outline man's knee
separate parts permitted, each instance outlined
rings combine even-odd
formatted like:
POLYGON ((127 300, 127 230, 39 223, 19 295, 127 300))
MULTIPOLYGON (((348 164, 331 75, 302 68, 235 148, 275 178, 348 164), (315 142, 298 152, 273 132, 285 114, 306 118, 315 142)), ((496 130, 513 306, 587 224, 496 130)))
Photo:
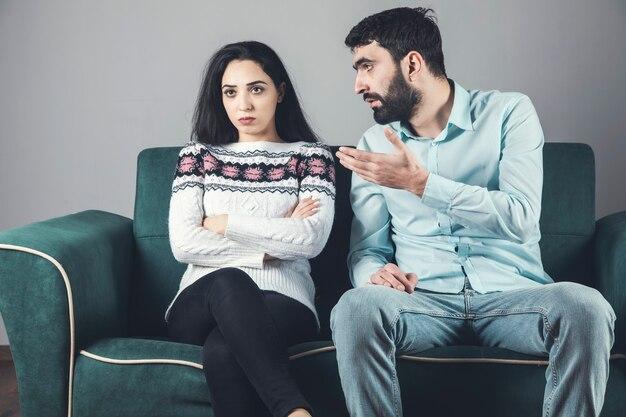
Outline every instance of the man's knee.
POLYGON ((596 289, 576 283, 570 282, 563 282, 555 284, 554 291, 553 308, 557 314, 557 319, 561 321, 561 326, 565 325, 574 330, 579 330, 583 333, 593 337, 613 331, 613 324, 616 318, 614 310, 605 298, 596 289))
POLYGON ((385 287, 374 285, 370 285, 362 287, 353 288, 344 293, 331 312, 330 324, 333 332, 340 332, 348 328, 360 329, 366 331, 370 330, 375 326, 383 326, 388 315, 387 311, 393 303, 392 291, 397 291, 385 287))

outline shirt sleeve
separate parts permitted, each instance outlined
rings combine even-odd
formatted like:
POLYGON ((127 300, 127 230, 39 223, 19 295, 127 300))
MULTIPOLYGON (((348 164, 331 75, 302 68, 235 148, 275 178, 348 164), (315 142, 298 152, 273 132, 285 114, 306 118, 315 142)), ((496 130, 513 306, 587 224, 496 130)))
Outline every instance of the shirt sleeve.
MULTIPOLYGON (((367 284, 372 274, 387 263, 393 261, 395 251, 391 236, 391 218, 381 187, 363 179, 353 172, 350 196, 352 208, 354 215, 351 227, 350 248, 347 261, 351 281, 354 287, 359 287, 367 284)), ((364 137, 357 144, 357 149, 371 151, 364 137)))
POLYGON ((203 197, 204 193, 204 157, 209 151, 200 144, 191 142, 180 151, 174 178, 168 216, 169 239, 172 252, 176 260, 183 263, 214 267, 241 266, 256 268, 262 268, 263 264, 264 253, 260 251, 230 240, 219 234, 207 229, 202 226, 204 215, 203 197))
POLYGON ((428 206, 448 215, 456 222, 467 228, 472 228, 487 236, 523 243, 531 239, 538 227, 540 217, 543 176, 543 153, 544 135, 538 117, 530 99, 525 96, 515 103, 503 120, 501 158, 499 164, 499 190, 489 190, 484 187, 465 184, 448 179, 430 172, 421 201, 428 206))
POLYGON ((327 146, 318 143, 303 146, 300 152, 298 165, 299 187, 298 200, 308 197, 319 198, 318 212, 304 219, 292 218, 274 218, 250 216, 239 214, 229 214, 225 235, 229 239, 236 241, 262 251, 275 258, 289 260, 303 258, 312 258, 318 255, 324 248, 331 230, 335 211, 335 170, 333 157, 327 146))

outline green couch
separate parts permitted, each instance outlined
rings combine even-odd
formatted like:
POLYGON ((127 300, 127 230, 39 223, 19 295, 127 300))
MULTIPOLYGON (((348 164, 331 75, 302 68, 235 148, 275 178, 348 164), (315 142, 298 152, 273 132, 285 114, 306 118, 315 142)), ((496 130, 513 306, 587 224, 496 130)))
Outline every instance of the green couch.
MULTIPOLYGON (((201 370, 201 347, 167 341, 163 318, 164 309, 175 293, 185 266, 174 260, 169 247, 167 224, 168 201, 179 147, 144 149, 138 157, 134 220, 99 210, 85 211, 0 232, 0 310, 5 322, 16 369, 23 417, 211 416, 211 398, 201 370)), ((545 175, 541 224, 541 248, 545 268, 555 279, 580 282, 597 288, 617 311, 616 334, 603 417, 626 416, 626 263, 626 211, 595 221, 595 198, 594 156, 590 146, 580 144, 546 143, 544 150, 545 175)), ((545 380, 546 357, 531 357, 503 349, 472 346, 454 346, 426 351, 417 356, 399 358, 398 365, 406 416, 539 416, 545 380)), ((347 416, 328 328, 329 311, 349 285, 346 262, 352 213, 348 201, 350 174, 338 164, 335 226, 324 252, 311 262, 317 289, 317 304, 323 329, 321 340, 291 347, 291 369, 319 417, 347 416)))

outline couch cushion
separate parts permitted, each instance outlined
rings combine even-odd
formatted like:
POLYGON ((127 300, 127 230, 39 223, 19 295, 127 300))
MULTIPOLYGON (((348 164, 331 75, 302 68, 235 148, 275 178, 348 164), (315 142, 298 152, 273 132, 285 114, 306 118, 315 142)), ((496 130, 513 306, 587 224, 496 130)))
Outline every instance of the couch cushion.
MULTIPOLYGON (((547 367, 547 358, 527 355, 496 347, 464 346, 437 347, 412 355, 400 355, 397 360, 397 369, 400 382, 404 413, 405 417, 443 417, 467 415, 486 417, 523 417, 539 415, 542 407, 547 367)), ((347 416, 342 400, 335 390, 340 389, 334 347, 330 341, 321 341, 294 346, 290 351, 291 357, 298 360, 291 360, 291 370, 303 391, 320 416, 347 416)), ((613 354, 610 361, 610 378, 608 383, 602 416, 621 417, 626 406, 626 355, 613 354)))
POLYGON ((210 416, 210 397, 203 373, 196 365, 200 362, 200 347, 159 340, 112 338, 98 341, 82 350, 76 360, 74 389, 73 396, 73 417, 138 416, 176 417, 180 416, 199 417, 210 416))
MULTIPOLYGON (((202 346, 192 345, 172 342, 163 337, 157 339, 147 338, 109 338, 100 340, 84 348, 77 357, 75 372, 75 387, 73 397, 74 417, 147 416, 155 417, 168 416, 211 416, 211 400, 202 369, 202 346)), ((294 371, 303 383, 303 392, 320 403, 316 409, 328 411, 320 414, 328 417, 346 415, 341 413, 345 406, 337 372, 333 347, 329 341, 304 343, 290 349, 291 363, 303 362, 301 366, 296 366, 294 371)))
MULTIPOLYGON (((175 343, 162 338, 158 340, 143 338, 112 338, 101 340, 83 349, 76 362, 74 400, 74 417, 94 417, 118 415, 133 416, 210 416, 210 397, 202 370, 202 346, 175 343)), ((462 415, 472 410, 473 415, 490 416, 519 416, 538 415, 541 408, 547 365, 546 358, 526 355, 504 349, 473 346, 450 346, 427 350, 416 355, 403 355, 398 358, 397 366, 406 416, 439 416, 462 415)), ((328 417, 347 415, 336 364, 335 350, 331 341, 316 341, 296 345, 289 349, 291 371, 304 395, 310 402, 318 415, 328 417)), ((623 355, 613 355, 611 362, 610 376, 603 415, 616 416, 626 407, 626 359, 623 355)))
MULTIPOLYGON (((74 399, 74 417, 88 416, 93 417, 117 415, 183 416, 210 416, 210 396, 202 370, 202 346, 176 343, 163 338, 107 338, 92 344, 81 351, 76 363, 74 399)), ((338 374, 334 347, 331 341, 313 341, 294 346, 289 349, 291 370, 301 389, 316 411, 316 415, 329 416, 348 416, 338 374)), ((458 365, 465 361, 470 364, 477 359, 489 359, 527 361, 531 367, 536 367, 537 358, 525 356, 501 349, 487 349, 471 346, 459 346, 435 349, 413 356, 404 356, 399 359, 400 377, 409 386, 416 385, 411 379, 421 363, 426 366, 442 362, 458 365)))
POLYGON ((540 222, 541 238, 540 245, 544 268, 556 281, 572 281, 584 284, 593 284, 592 269, 592 246, 595 227, 595 167, 593 151, 588 145, 573 143, 546 143, 544 147, 544 184, 542 198, 542 210, 540 222))

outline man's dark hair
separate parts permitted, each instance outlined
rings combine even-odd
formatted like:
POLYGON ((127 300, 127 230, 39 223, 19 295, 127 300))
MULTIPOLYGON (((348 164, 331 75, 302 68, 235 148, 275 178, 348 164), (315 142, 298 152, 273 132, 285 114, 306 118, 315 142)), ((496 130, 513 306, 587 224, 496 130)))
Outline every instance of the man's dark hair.
POLYGON ((388 50, 397 63, 411 51, 416 51, 422 55, 430 71, 434 76, 442 78, 446 77, 440 32, 436 23, 435 17, 428 13, 434 13, 433 9, 419 7, 415 8, 402 7, 383 11, 365 18, 351 29, 345 40, 345 44, 353 50, 358 47, 367 45, 375 41, 388 50))

